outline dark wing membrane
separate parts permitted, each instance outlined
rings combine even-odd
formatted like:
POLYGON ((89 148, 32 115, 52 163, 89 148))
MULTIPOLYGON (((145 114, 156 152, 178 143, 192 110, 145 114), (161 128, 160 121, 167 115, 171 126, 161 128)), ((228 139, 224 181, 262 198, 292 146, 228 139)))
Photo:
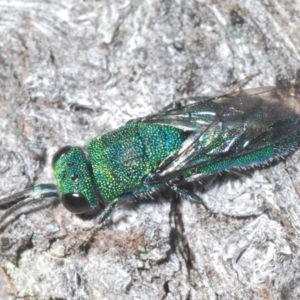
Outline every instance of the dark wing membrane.
POLYGON ((288 88, 268 87, 270 88, 260 88, 231 93, 227 95, 195 103, 181 107, 167 110, 139 120, 143 122, 174 126, 188 132, 187 138, 179 151, 162 162, 157 171, 160 180, 168 180, 181 175, 188 177, 206 175, 233 168, 239 168, 262 164, 276 158, 284 156, 293 151, 298 143, 300 100, 297 94, 292 94, 288 88))
MULTIPOLYGON (((189 131, 203 129, 214 121, 217 113, 216 107, 218 107, 220 115, 222 112, 222 104, 228 104, 234 99, 239 99, 245 103, 250 99, 260 99, 268 102, 272 102, 280 96, 275 94, 279 89, 276 87, 262 87, 260 88, 255 88, 231 93, 217 97, 194 97, 182 99, 167 106, 161 111, 152 115, 130 121, 131 122, 138 122, 151 123, 165 125, 171 125, 177 128, 189 131), (193 102, 187 105, 183 105, 187 102, 193 102)), ((287 88, 283 88, 280 90, 286 92, 287 88)), ((253 101, 250 101, 249 105, 253 105, 253 101)), ((232 115, 233 115, 233 112, 228 112, 232 115)))

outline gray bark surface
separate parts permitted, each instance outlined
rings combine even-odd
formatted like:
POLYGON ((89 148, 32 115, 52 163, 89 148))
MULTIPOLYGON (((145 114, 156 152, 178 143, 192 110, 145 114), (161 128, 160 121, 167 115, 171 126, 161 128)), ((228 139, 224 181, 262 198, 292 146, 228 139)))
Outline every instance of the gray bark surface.
MULTIPOLYGON (((228 1, 132 1, 128 0, 98 1, 38 1, 0 1, 0 12, 0 198, 33 185, 54 182, 51 166, 52 155, 63 145, 84 146, 92 138, 122 126, 129 120, 156 112, 178 98, 190 96, 215 96, 227 92, 234 84, 250 75, 256 75, 245 88, 274 85, 279 78, 294 79, 299 68, 300 30, 300 1, 228 1)), ((95 234, 89 246, 83 250, 80 246, 92 230, 93 220, 84 220, 66 211, 58 201, 54 199, 26 207, 0 232, 0 299, 256 299, 299 299, 300 261, 300 171, 299 167, 300 153, 298 152, 271 166, 237 174, 225 174, 202 186, 197 184, 194 189, 205 205, 173 197, 170 193, 154 196, 155 200, 120 204, 113 213, 112 222, 95 234)))

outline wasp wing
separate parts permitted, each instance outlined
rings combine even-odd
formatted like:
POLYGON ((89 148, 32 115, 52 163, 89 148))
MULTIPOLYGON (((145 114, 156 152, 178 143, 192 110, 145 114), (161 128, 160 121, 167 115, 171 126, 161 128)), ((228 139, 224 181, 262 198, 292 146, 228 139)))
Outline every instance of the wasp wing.
POLYGON ((174 126, 187 132, 187 137, 180 150, 163 161, 157 170, 158 180, 169 180, 181 175, 192 178, 214 173, 232 168, 248 167, 265 163, 273 159, 284 156, 293 151, 298 143, 298 137, 300 113, 300 101, 298 94, 291 88, 265 87, 235 92, 219 97, 207 99, 184 106, 166 110, 139 120, 146 123, 151 123, 174 126))

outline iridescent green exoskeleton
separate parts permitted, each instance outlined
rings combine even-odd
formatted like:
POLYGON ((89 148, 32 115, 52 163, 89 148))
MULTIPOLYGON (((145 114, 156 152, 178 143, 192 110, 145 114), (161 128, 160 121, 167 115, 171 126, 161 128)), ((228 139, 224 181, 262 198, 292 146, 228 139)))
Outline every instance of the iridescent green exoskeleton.
POLYGON ((0 200, 0 205, 18 202, 1 216, 0 222, 21 206, 31 202, 59 195, 64 206, 70 211, 77 214, 94 211, 100 202, 106 206, 99 218, 100 223, 106 219, 118 202, 144 196, 167 186, 179 193, 187 195, 192 199, 199 198, 180 189, 177 183, 195 181, 212 174, 233 169, 247 168, 260 165, 285 156, 294 151, 299 143, 300 103, 300 88, 293 86, 291 87, 269 87, 246 90, 208 99, 192 98, 179 101, 156 114, 130 121, 125 126, 90 141, 85 150, 78 147, 67 146, 58 151, 53 159, 54 174, 57 185, 49 184, 40 185, 0 200), (184 105, 186 100, 191 101, 189 105, 184 105))

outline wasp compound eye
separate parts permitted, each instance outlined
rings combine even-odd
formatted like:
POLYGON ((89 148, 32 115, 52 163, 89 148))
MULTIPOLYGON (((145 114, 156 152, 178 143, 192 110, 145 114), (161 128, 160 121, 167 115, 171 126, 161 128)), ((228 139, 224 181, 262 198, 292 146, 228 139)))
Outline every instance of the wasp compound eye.
POLYGON ((86 212, 89 208, 89 204, 85 196, 80 193, 70 193, 62 195, 61 200, 65 208, 71 212, 76 214, 80 214, 86 212))
POLYGON ((54 175, 57 183, 58 189, 63 198, 63 205, 70 211, 76 213, 81 213, 87 210, 88 206, 95 207, 97 203, 98 199, 96 191, 96 186, 92 169, 88 160, 85 155, 84 151, 78 147, 71 147, 67 146, 58 151, 53 160, 54 164, 54 175))
POLYGON ((69 146, 65 146, 61 148, 55 153, 55 154, 52 159, 52 168, 54 168, 54 166, 58 160, 68 152, 69 152, 69 150, 73 147, 69 146))

